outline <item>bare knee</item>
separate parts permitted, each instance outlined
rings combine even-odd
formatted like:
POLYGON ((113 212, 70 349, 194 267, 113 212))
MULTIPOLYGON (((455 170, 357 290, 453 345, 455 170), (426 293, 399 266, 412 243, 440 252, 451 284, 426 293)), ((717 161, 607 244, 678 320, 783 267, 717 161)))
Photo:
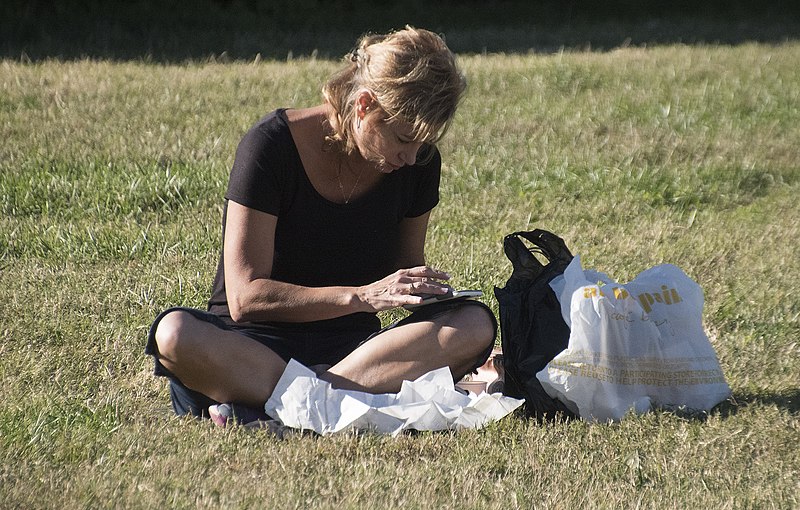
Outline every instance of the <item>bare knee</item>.
POLYGON ((190 322, 195 319, 192 315, 184 311, 176 310, 165 315, 158 324, 155 333, 155 339, 158 350, 158 356, 163 360, 175 360, 179 357, 178 354, 186 342, 190 322))
POLYGON ((468 305, 462 307, 454 312, 452 326, 458 332, 455 336, 460 349, 462 349, 471 356, 476 356, 485 352, 494 342, 496 334, 495 321, 489 310, 481 306, 468 305))

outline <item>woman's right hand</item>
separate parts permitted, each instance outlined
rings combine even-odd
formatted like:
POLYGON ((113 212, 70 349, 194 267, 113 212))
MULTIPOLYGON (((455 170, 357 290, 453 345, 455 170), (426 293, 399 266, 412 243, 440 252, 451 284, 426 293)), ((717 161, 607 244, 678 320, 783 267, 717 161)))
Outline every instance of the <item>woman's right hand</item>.
POLYGON ((420 266, 399 270, 376 282, 357 288, 357 297, 365 307, 366 311, 375 312, 406 305, 421 304, 423 295, 438 295, 445 294, 453 289, 440 281, 451 278, 447 273, 427 266, 420 266))

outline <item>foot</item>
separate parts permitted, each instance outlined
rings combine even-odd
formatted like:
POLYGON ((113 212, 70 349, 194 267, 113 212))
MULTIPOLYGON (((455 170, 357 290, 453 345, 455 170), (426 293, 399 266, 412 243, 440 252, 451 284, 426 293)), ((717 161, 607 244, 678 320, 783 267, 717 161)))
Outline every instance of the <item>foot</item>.
POLYGON ((208 413, 211 420, 215 425, 223 428, 227 426, 228 424, 233 423, 233 414, 232 407, 228 404, 219 404, 217 405, 213 405, 208 408, 208 413))
POLYGON ((225 403, 209 406, 208 411, 209 417, 214 424, 220 427, 225 427, 235 423, 244 424, 260 420, 267 420, 268 418, 264 412, 257 409, 229 403, 225 403))

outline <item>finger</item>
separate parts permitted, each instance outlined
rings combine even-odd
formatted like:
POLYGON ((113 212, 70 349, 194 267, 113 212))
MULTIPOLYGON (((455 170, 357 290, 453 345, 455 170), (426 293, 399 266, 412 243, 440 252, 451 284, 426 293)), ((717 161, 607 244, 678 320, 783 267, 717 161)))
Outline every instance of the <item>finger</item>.
POLYGON ((430 280, 418 280, 408 285, 410 295, 411 294, 420 295, 437 295, 446 294, 452 291, 452 287, 430 280))
POLYGON ((412 281, 409 285, 413 293, 417 294, 424 293, 428 293, 432 292, 435 293, 448 292, 452 288, 446 284, 442 284, 434 280, 426 279, 412 281))
POLYGON ((427 277, 441 280, 445 280, 450 279, 450 275, 446 272, 427 266, 419 266, 408 269, 406 274, 409 276, 420 277, 427 277))
POLYGON ((416 305, 421 304, 424 298, 422 296, 410 294, 411 295, 404 296, 404 298, 400 304, 400 306, 405 305, 416 305))

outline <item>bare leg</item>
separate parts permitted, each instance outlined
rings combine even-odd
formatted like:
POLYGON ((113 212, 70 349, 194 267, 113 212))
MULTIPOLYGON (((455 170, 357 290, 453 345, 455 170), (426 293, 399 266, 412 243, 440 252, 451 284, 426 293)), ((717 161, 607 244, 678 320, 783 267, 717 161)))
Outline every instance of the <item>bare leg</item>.
POLYGON ((398 392, 403 380, 413 380, 429 371, 448 366, 455 377, 460 377, 473 367, 479 355, 488 348, 494 337, 494 327, 488 311, 476 306, 464 306, 431 320, 402 325, 380 334, 364 344, 320 376, 338 388, 358 390, 373 393, 398 392))
POLYGON ((235 402, 259 408, 267 401, 285 368, 286 364, 278 355, 268 348, 249 338, 231 331, 222 330, 183 311, 175 311, 163 317, 157 327, 155 335, 161 363, 181 380, 184 385, 220 402, 235 402))
MULTIPOLYGON (((320 376, 336 387, 378 393, 399 391, 403 380, 413 380, 431 370, 448 366, 457 378, 468 371, 493 340, 494 328, 487 311, 478 307, 468 306, 456 309, 432 320, 408 324, 391 329, 373 338, 320 376)), ((155 331, 159 360, 188 387, 220 402, 235 402, 260 409, 268 399, 287 365, 278 355, 263 345, 235 332, 222 330, 185 312, 175 311, 162 318, 155 331)))

